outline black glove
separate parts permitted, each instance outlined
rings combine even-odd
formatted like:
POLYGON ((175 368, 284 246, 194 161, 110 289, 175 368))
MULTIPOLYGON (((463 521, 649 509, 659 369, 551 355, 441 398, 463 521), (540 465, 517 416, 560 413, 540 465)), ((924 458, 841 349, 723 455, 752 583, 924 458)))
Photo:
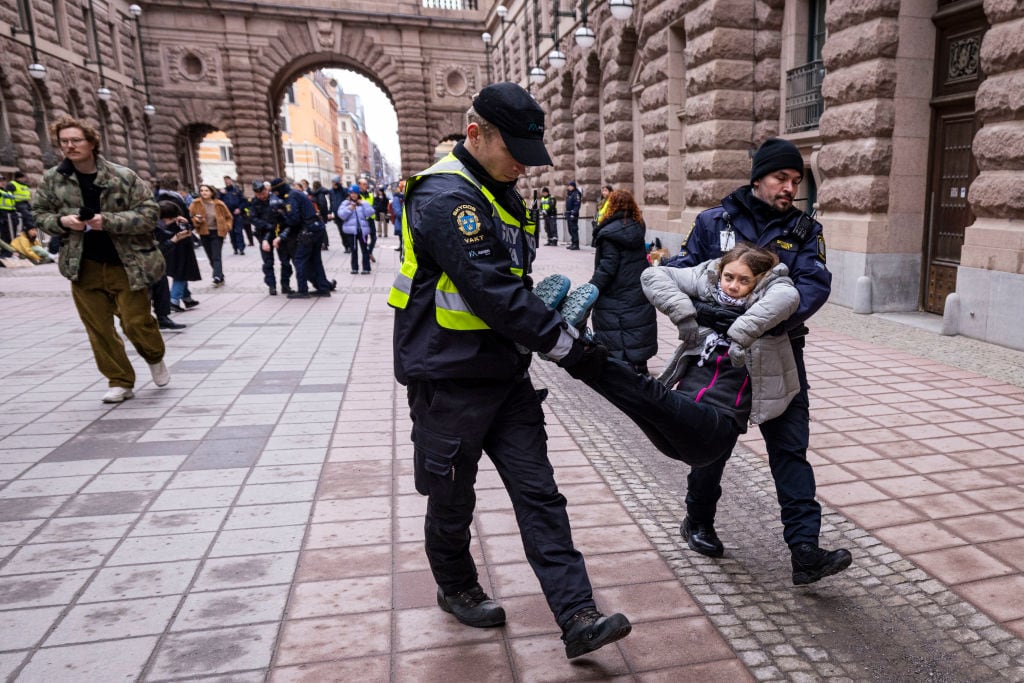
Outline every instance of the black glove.
POLYGON ((711 329, 720 334, 727 334, 728 330, 732 324, 743 313, 736 309, 721 306, 697 300, 694 304, 696 311, 696 319, 698 324, 711 329))
POLYGON ((602 373, 608 356, 608 348, 593 342, 587 342, 577 339, 573 343, 569 353, 557 364, 565 369, 571 376, 586 382, 596 381, 602 373))

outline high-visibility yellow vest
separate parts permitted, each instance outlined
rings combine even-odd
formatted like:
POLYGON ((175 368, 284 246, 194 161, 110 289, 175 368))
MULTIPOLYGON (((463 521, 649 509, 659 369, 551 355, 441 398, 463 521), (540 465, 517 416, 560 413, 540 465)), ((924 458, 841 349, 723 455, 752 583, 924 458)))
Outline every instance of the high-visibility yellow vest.
POLYGON ((599 203, 596 219, 598 223, 602 222, 604 218, 606 209, 608 202, 607 198, 603 198, 599 203))
POLYGON ((7 211, 11 212, 15 211, 15 206, 16 202, 14 194, 0 188, 0 211, 7 211))
POLYGON ((540 202, 540 207, 546 214, 550 215, 553 202, 552 197, 548 196, 549 197, 541 197, 540 202))
POLYGON ((31 202, 31 192, 29 187, 17 181, 11 181, 11 184, 14 188, 14 200, 16 203, 21 202, 31 202))
MULTIPOLYGON (((475 315, 448 275, 443 272, 436 285, 434 299, 437 324, 444 328, 454 330, 478 330, 491 329, 482 319, 475 315)), ((425 177, 443 173, 459 175, 479 190, 490 203, 494 220, 513 230, 524 232, 532 239, 537 228, 531 221, 523 224, 502 207, 491 192, 477 181, 465 167, 452 153, 448 155, 425 171, 407 180, 406 197, 410 197, 414 187, 425 177)), ((407 220, 408 212, 403 211, 402 220, 403 261, 389 294, 388 305, 401 310, 407 307, 415 274, 418 266, 413 245, 412 232, 407 220)), ((511 272, 520 277, 525 276, 525 268, 521 266, 511 266, 511 272)), ((523 244, 524 251, 529 247, 523 244)))

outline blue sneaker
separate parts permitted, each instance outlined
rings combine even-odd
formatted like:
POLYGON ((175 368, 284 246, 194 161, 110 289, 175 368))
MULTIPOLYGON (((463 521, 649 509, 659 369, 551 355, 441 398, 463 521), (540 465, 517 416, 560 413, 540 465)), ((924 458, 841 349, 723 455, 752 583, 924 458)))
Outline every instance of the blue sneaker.
POLYGON ((565 275, 555 274, 547 277, 540 281, 533 289, 533 293, 543 301, 547 307, 553 310, 558 308, 568 293, 570 288, 570 281, 565 275))
POLYGON ((582 331, 593 306, 597 301, 599 294, 597 287, 589 283, 585 283, 568 294, 558 309, 567 324, 582 331))

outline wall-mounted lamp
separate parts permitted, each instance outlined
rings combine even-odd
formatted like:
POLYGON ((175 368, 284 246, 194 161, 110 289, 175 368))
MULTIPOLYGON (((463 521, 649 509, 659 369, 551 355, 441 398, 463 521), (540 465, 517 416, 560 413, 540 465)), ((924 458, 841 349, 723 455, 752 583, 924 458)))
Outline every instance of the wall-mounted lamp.
POLYGON ((486 72, 487 82, 491 83, 491 72, 490 55, 492 36, 488 31, 481 34, 481 39, 485 46, 485 54, 486 72))
POLYGON ((583 25, 574 31, 574 38, 577 45, 582 48, 589 48, 596 42, 596 35, 592 28, 586 25, 583 25))
POLYGON ((548 56, 548 60, 550 65, 555 68, 560 68, 566 64, 566 55, 556 47, 552 49, 548 56))
POLYGON ((37 62, 28 65, 27 70, 31 77, 37 80, 43 80, 46 76, 47 71, 44 65, 37 62))
POLYGON ((47 71, 45 67, 39 62, 34 25, 33 12, 31 3, 25 3, 25 18, 26 28, 24 31, 16 26, 11 25, 11 35, 15 36, 20 32, 24 32, 28 33, 32 59, 32 63, 27 66, 27 71, 32 79, 41 80, 45 78, 47 71))
POLYGON ((529 79, 532 83, 537 84, 542 83, 545 79, 545 73, 543 69, 539 66, 535 66, 530 69, 529 74, 529 79))
POLYGON ((111 100, 113 94, 111 90, 104 86, 102 86, 97 89, 96 94, 99 99, 105 102, 111 100))
POLYGON ((152 116, 156 114, 156 109, 150 102, 150 96, 147 77, 144 60, 145 51, 143 45, 140 22, 140 18, 143 10, 138 4, 131 4, 128 8, 129 14, 133 17, 136 31, 136 38, 139 50, 138 51, 140 61, 139 65, 143 80, 144 92, 146 100, 146 104, 143 108, 144 113, 148 116, 152 116))
POLYGON ((631 16, 633 12, 634 6, 633 0, 608 0, 609 7, 613 18, 620 20, 628 20, 631 16))

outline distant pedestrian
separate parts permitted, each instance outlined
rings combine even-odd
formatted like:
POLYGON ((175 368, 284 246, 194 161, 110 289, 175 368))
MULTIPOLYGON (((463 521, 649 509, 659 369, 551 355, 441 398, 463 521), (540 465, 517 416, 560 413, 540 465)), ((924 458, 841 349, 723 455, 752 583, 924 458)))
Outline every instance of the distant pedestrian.
POLYGON ((641 212, 629 190, 616 190, 610 194, 605 203, 604 220, 598 223, 593 236, 595 249, 595 267, 590 283, 596 286, 600 294, 593 310, 592 324, 598 341, 607 348, 611 357, 628 362, 639 374, 648 374, 647 360, 656 354, 658 348, 657 337, 658 327, 655 309, 644 294, 640 279, 645 269, 649 267, 645 245, 645 228, 641 212))
POLYGON ((64 161, 45 172, 33 204, 34 219, 41 231, 61 237, 59 271, 71 281, 72 298, 86 330, 98 368, 110 385, 102 400, 106 403, 119 403, 132 398, 136 376, 114 323, 118 317, 122 330, 149 367, 155 385, 164 387, 171 379, 164 360, 165 348, 157 321, 150 312, 149 285, 165 275, 165 261, 151 233, 159 215, 150 187, 130 169, 105 160, 99 153, 100 134, 88 123, 64 116, 51 125, 52 143, 64 152, 64 161))
POLYGON ((550 193, 549 187, 544 186, 541 190, 539 205, 540 220, 543 224, 547 238, 545 243, 549 246, 557 246, 558 242, 557 233, 557 201, 550 193))
POLYGON ((351 255, 351 274, 371 274, 371 266, 369 245, 374 228, 373 223, 373 206, 363 198, 358 184, 350 187, 348 200, 339 210, 339 216, 343 223, 343 229, 345 233, 352 236, 353 242, 353 247, 351 255), (361 254, 362 260, 362 271, 359 270, 359 258, 361 254))
POLYGON ((567 185, 567 194, 565 202, 565 216, 570 239, 570 243, 566 248, 570 250, 579 250, 579 219, 582 202, 582 195, 577 186, 576 181, 569 181, 567 185))
POLYGON ((195 226, 205 252, 210 262, 213 273, 212 283, 216 287, 222 286, 225 282, 222 260, 223 241, 233 228, 234 218, 228 206, 217 197, 217 189, 205 183, 199 187, 199 197, 193 201, 189 209, 192 224, 195 226))

